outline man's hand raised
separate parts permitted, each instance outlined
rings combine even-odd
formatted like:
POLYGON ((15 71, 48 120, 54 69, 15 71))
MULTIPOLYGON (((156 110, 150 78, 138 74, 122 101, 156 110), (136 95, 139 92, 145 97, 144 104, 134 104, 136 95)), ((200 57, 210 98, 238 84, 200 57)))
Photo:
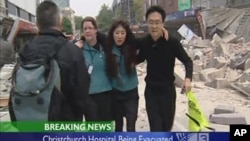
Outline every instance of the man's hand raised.
POLYGON ((166 42, 169 38, 169 35, 167 30, 164 26, 162 29, 162 34, 164 35, 162 35, 166 40, 166 42))

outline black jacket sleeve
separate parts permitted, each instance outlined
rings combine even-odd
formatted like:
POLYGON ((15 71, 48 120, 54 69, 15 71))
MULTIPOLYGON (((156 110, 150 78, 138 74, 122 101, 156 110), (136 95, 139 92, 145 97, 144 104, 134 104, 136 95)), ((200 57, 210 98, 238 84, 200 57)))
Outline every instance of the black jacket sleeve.
POLYGON ((145 61, 145 53, 143 45, 143 39, 139 39, 139 38, 135 40, 135 42, 137 49, 137 64, 139 64, 145 61))
POLYGON ((97 38, 98 42, 103 46, 106 46, 106 43, 107 35, 103 33, 99 32, 97 32, 97 38))
POLYGON ((66 61, 69 63, 63 63, 65 69, 61 70, 63 77, 61 78, 62 80, 62 91, 65 95, 68 102, 74 110, 74 113, 78 115, 82 115, 84 113, 88 96, 89 89, 90 79, 85 63, 84 57, 83 57, 81 49, 79 48, 75 45, 69 42, 67 44, 68 54, 64 54, 68 56, 69 57, 64 57, 70 60, 66 61))
POLYGON ((176 56, 178 59, 179 60, 183 63, 185 67, 186 75, 186 76, 184 77, 189 78, 192 80, 193 68, 193 62, 184 49, 180 42, 176 39, 174 41, 176 45, 175 48, 176 52, 176 56))
POLYGON ((75 84, 74 88, 75 93, 74 96, 75 102, 73 102, 74 106, 84 111, 86 107, 86 102, 88 95, 89 91, 90 79, 85 62, 85 60, 81 52, 82 52, 81 49, 80 50, 77 46, 75 54, 77 57, 74 62, 74 67, 72 71, 74 83, 75 84))

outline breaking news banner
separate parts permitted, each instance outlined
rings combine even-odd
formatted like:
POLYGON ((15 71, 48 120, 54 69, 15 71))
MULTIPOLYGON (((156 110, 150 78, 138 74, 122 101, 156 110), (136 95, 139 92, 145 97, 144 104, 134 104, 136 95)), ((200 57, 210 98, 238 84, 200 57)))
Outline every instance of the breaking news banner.
POLYGON ((250 125, 230 125, 230 141, 249 141, 250 135, 250 125))
POLYGON ((205 133, 201 132, 197 133, 183 132, 135 132, 130 132, 116 133, 118 132, 110 133, 105 133, 101 132, 97 133, 89 132, 78 133, 80 132, 73 133, 67 132, 69 133, 56 133, 52 132, 54 133, 1 133, 1 141, 229 141, 229 132, 217 132, 205 133))
MULTIPOLYGON (((114 122, 38 122, 27 121, 23 122, 0 122, 0 140, 3 141, 229 141, 230 137, 229 132, 195 132, 197 133, 189 132, 128 132, 114 132, 114 122)), ((235 135, 241 135, 245 136, 246 133, 248 133, 247 130, 241 130, 243 129, 247 129, 240 126, 236 128, 235 135)), ((244 141, 241 138, 240 141, 244 141)))
POLYGON ((114 130, 114 123, 112 122, 33 122, 29 121, 25 122, 21 121, 23 122, 0 122, 0 132, 113 132, 114 130))

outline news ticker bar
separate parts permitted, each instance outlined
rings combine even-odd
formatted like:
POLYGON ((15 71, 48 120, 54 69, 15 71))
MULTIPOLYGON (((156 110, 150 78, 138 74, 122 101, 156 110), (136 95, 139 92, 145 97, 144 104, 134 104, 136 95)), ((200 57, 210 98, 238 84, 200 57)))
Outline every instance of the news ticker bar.
POLYGON ((11 122, 0 122, 0 127, 1 131, 0 133, 1 139, 10 141, 15 140, 22 141, 21 138, 25 137, 26 141, 29 139, 33 141, 39 140, 46 141, 59 141, 61 140, 66 141, 77 140, 81 141, 90 140, 96 141, 103 140, 114 141, 118 140, 123 141, 146 141, 144 140, 153 141, 249 141, 250 135, 250 125, 230 125, 230 132, 199 132, 195 133, 191 132, 144 132, 124 133, 110 132, 108 125, 113 127, 113 122, 13 122, 18 126, 22 126, 21 131, 11 131, 8 127, 11 122), (80 125, 84 125, 84 128, 79 130, 74 130, 80 128, 80 125), (87 125, 90 125, 90 129, 87 130, 87 125), (69 125, 78 125, 76 126, 67 126, 69 125), (48 128, 44 126, 49 125, 48 128), (110 133, 105 133, 108 131, 110 133))
POLYGON ((29 121, 25 121, 20 122, 0 122, 0 132, 113 132, 114 130, 114 122, 41 122, 33 121, 35 122, 29 121))
POLYGON ((220 133, 220 132, 214 133, 216 132, 208 133, 201 133, 179 132, 151 132, 153 133, 147 132, 138 132, 134 133, 130 132, 116 133, 118 132, 110 133, 81 133, 76 133, 24 133, 4 133, 1 135, 1 139, 5 141, 38 141, 229 141, 229 133, 227 132, 220 133))

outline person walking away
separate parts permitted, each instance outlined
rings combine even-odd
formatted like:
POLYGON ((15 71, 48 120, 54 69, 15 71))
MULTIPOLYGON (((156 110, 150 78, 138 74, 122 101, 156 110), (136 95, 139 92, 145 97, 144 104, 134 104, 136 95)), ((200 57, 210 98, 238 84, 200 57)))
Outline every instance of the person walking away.
POLYGON ((9 109, 11 121, 82 121, 89 89, 89 77, 83 56, 80 50, 76 45, 69 43, 61 31, 62 19, 60 10, 56 4, 50 1, 45 1, 40 3, 36 10, 37 24, 39 31, 38 35, 34 38, 26 43, 20 50, 19 54, 20 58, 20 63, 16 66, 12 84, 13 86, 10 95, 9 109))

